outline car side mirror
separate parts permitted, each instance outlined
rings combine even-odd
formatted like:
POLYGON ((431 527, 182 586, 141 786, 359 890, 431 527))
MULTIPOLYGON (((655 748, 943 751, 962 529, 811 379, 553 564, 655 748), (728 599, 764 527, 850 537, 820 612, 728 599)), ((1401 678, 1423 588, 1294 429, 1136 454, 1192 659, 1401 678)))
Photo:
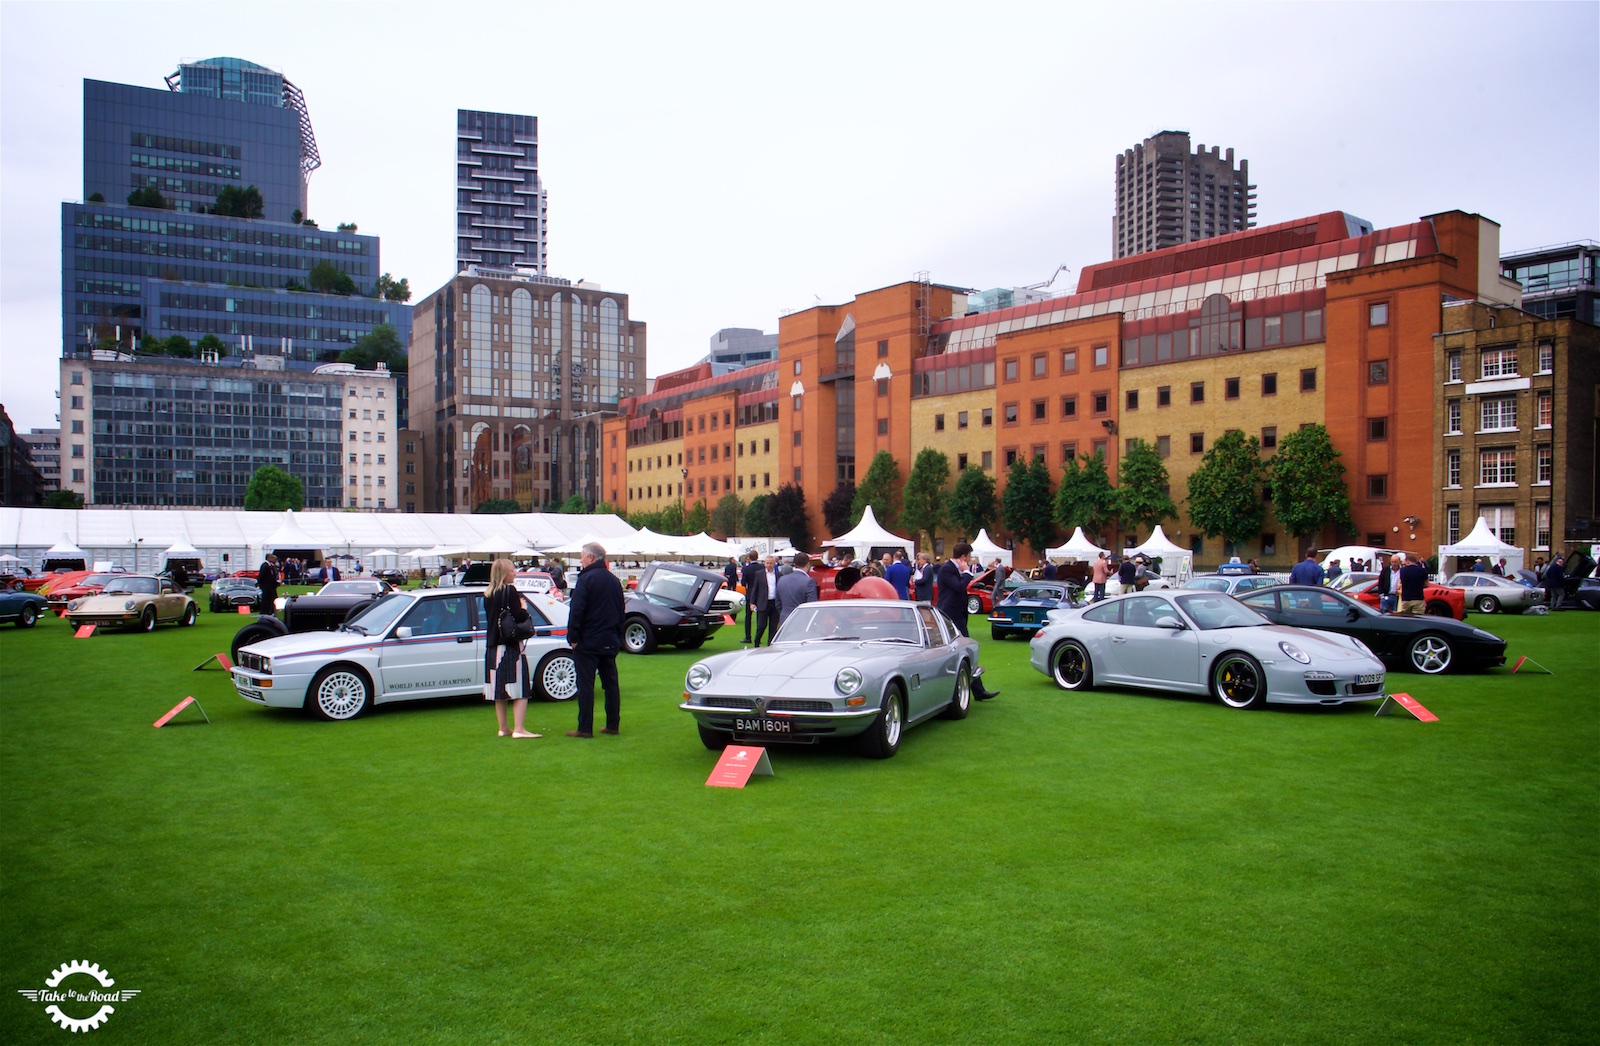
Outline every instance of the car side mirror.
POLYGON ((400 626, 394 631, 395 638, 404 640, 411 638, 413 633, 411 626, 400 626))
POLYGON ((1347 609, 1346 615, 1349 622, 1355 622, 1359 620, 1359 611, 1352 607, 1347 609))
POLYGON ((1164 616, 1156 620, 1156 627, 1161 628, 1175 630, 1185 630, 1187 626, 1179 619, 1169 616, 1164 616))

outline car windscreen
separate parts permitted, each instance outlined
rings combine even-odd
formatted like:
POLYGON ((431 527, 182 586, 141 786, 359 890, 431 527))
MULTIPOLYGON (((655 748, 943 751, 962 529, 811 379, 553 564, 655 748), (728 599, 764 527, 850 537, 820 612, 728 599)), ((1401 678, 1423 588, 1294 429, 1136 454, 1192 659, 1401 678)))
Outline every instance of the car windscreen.
POLYGON ((774 641, 780 643, 803 642, 815 640, 871 640, 921 644, 922 631, 915 606, 887 606, 849 605, 849 600, 822 605, 804 606, 796 610, 786 618, 774 641))
POLYGON ((351 580, 330 582, 324 585, 318 590, 317 595, 377 595, 383 590, 383 583, 376 581, 351 580))
POLYGON ((102 591, 105 595, 126 594, 156 594, 159 590, 159 584, 155 578, 122 578, 108 582, 102 591))
POLYGON ((389 593, 364 608, 347 622, 345 627, 353 627, 367 635, 375 635, 387 629, 416 601, 416 597, 398 593, 389 593))
POLYGON ((1176 602, 1201 630, 1209 630, 1271 624, 1269 620, 1256 611, 1229 595, 1218 593, 1195 593, 1176 596, 1176 602))
POLYGON ((641 589, 641 594, 653 597, 659 601, 687 605, 693 605, 702 582, 698 576, 670 569, 657 568, 650 578, 646 586, 641 589))

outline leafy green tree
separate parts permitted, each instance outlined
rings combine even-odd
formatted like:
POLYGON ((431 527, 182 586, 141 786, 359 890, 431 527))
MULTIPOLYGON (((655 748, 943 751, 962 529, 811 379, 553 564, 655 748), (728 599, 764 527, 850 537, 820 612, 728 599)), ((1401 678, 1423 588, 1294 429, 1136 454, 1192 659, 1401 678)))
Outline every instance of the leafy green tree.
POLYGON ((796 484, 784 484, 771 497, 768 507, 768 529, 774 534, 786 537, 796 549, 808 549, 810 542, 810 532, 803 488, 796 484))
POLYGON ((408 278, 403 278, 395 282, 388 273, 383 273, 377 279, 374 286, 374 296, 390 301, 405 302, 410 300, 411 294, 408 278))
POLYGON ((166 341, 163 352, 170 357, 181 358, 194 358, 197 354, 195 349, 186 337, 180 334, 173 334, 166 341))
POLYGON ((227 348, 224 342, 214 334, 208 333, 201 338, 196 346, 200 353, 214 353, 219 356, 227 356, 227 348))
POLYGON ((278 511, 303 509, 305 502, 304 484, 301 479, 274 465, 266 465, 255 470, 246 488, 244 503, 244 509, 251 511, 278 511))
POLYGON ((743 499, 730 492, 719 499, 711 515, 711 525, 709 529, 713 535, 725 539, 740 534, 746 507, 743 499))
POLYGON ((616 507, 608 502, 602 500, 595 505, 593 509, 593 513, 602 515, 611 514, 621 515, 617 511, 616 507))
POLYGON ((768 509, 772 499, 771 494, 761 494, 752 498, 746 507, 742 524, 741 535, 765 536, 769 534, 768 509))
POLYGON ((353 233, 358 231, 357 224, 352 222, 350 223, 339 223, 336 227, 336 231, 353 233))
POLYGON ((1281 440, 1270 466, 1275 514, 1279 522, 1289 534, 1297 538, 1309 536, 1330 525, 1346 531, 1352 530, 1348 492, 1344 478, 1345 469, 1325 427, 1314 423, 1289 434, 1281 440))
POLYGON ((96 192, 89 195, 86 202, 95 203, 104 203, 104 197, 100 192, 96 192))
POLYGON ((290 219, 290 223, 300 225, 304 218, 303 212, 298 207, 291 212, 290 219))
POLYGON ((492 498, 479 503, 473 510, 475 514, 505 514, 520 513, 522 509, 518 502, 512 499, 492 498))
POLYGON ((590 510, 589 504, 584 496, 580 493, 573 493, 563 501, 557 511, 564 514, 587 514, 590 510))
POLYGON ((59 509, 83 509, 84 503, 82 495, 74 491, 62 489, 48 492, 44 499, 43 507, 59 509))
POLYGON ((352 278, 329 262, 323 261, 312 268, 308 275, 308 284, 313 291, 343 295, 351 295, 356 293, 357 288, 352 278))
POLYGON ((1065 463, 1055 499, 1055 521, 1067 531, 1081 526, 1088 535, 1098 535, 1113 518, 1115 511, 1115 496, 1102 455, 1084 455, 1079 459, 1071 459, 1065 463))
POLYGON ((684 507, 681 502, 674 501, 665 506, 658 514, 658 525, 652 528, 658 533, 672 535, 685 535, 689 532, 684 528, 685 518, 684 507))
POLYGON ((167 209, 170 205, 163 195, 154 186, 146 186, 132 191, 127 198, 127 203, 131 206, 161 209, 167 209))
POLYGON ((943 527, 947 516, 947 486, 950 480, 950 464, 948 456, 941 451, 926 447, 918 453, 903 491, 903 502, 899 522, 916 539, 926 542, 931 541, 934 533, 943 527))
POLYGON ((1008 471, 1006 488, 1002 496, 1004 516, 1011 534, 1028 543, 1041 558, 1055 537, 1054 500, 1049 470, 1042 460, 1037 458, 1026 462, 1019 456, 1008 471))
POLYGON ((1155 446, 1137 437, 1126 450, 1119 469, 1119 482, 1116 490, 1115 503, 1117 516, 1126 524, 1140 529, 1147 529, 1164 520, 1176 518, 1176 507, 1170 495, 1168 474, 1155 446))
POLYGON ((824 525, 830 537, 835 537, 848 531, 851 526, 851 512, 855 495, 855 486, 850 482, 836 487, 823 501, 822 510, 824 525))
POLYGON ((1188 512, 1191 523, 1205 534, 1235 544, 1259 535, 1264 524, 1266 513, 1263 490, 1268 470, 1260 457, 1260 441, 1237 430, 1230 430, 1214 441, 1188 480, 1188 512))
POLYGON ((711 524, 710 511, 704 499, 698 499, 686 512, 683 524, 685 534, 698 534, 702 532, 708 532, 711 524))
POLYGON ((246 188, 231 185, 225 187, 219 192, 211 209, 212 214, 249 219, 260 219, 264 213, 264 200, 259 190, 253 185, 246 188))
POLYGON ((866 505, 871 505, 876 519, 885 528, 893 530, 898 524, 900 510, 902 478, 897 460, 887 451, 880 451, 875 454, 861 483, 856 488, 850 505, 850 525, 854 526, 864 516, 866 505))
POLYGON ((340 362, 352 364, 363 370, 374 370, 380 361, 393 373, 405 373, 407 368, 407 346, 401 341, 395 328, 387 323, 380 323, 339 356, 340 362))
POLYGON ((952 527, 960 534, 967 537, 975 536, 979 531, 992 525, 997 517, 996 488, 994 480, 987 472, 975 466, 970 465, 961 471, 949 500, 949 517, 952 527))

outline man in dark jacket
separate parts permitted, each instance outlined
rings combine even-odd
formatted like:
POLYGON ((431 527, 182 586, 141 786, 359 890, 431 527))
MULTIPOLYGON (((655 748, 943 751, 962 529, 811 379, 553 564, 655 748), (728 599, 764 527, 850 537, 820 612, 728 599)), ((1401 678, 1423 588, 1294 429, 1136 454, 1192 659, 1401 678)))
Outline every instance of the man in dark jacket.
POLYGON ((1400 591, 1399 612, 1404 615, 1422 616, 1426 613, 1425 591, 1428 580, 1427 568, 1420 559, 1408 557, 1406 563, 1398 571, 1397 579, 1400 591))
POLYGON ((752 555, 751 563, 747 566, 746 601, 747 623, 752 615, 756 618, 753 645, 759 647, 764 634, 769 646, 776 630, 775 618, 776 614, 775 590, 777 577, 775 572, 776 557, 768 555, 764 561, 752 555))
POLYGON ((747 644, 751 643, 752 622, 756 614, 762 609, 752 596, 756 575, 764 575, 763 567, 754 550, 748 553, 747 560, 740 573, 740 582, 745 590, 745 636, 743 642, 747 644))
POLYGON ((779 627, 791 612, 802 603, 817 600, 819 596, 818 587, 808 570, 810 558, 806 552, 796 552, 793 558, 793 571, 778 578, 776 588, 777 616, 776 620, 779 627))
POLYGON ((1134 591, 1137 578, 1137 564, 1131 556, 1125 556, 1118 569, 1118 579, 1124 594, 1134 591))
POLYGON ((578 727, 566 735, 570 737, 592 738, 594 715, 594 680, 598 670, 604 693, 605 726, 602 733, 616 736, 620 725, 620 690, 615 659, 621 645, 625 603, 622 587, 605 562, 605 549, 597 542, 583 545, 580 573, 570 596, 567 638, 573 652, 577 676, 578 727))
POLYGON ((1546 592, 1548 608, 1555 611, 1560 605, 1564 595, 1565 576, 1564 561, 1560 555, 1555 555, 1545 570, 1541 580, 1546 592))
MULTIPOLYGON (((955 624, 962 635, 968 635, 967 619, 968 615, 967 573, 972 549, 968 542, 959 542, 953 547, 951 557, 938 567, 936 578, 936 607, 955 624)), ((998 695, 998 691, 989 692, 980 677, 973 681, 974 688, 973 695, 979 700, 987 700, 998 695)))
POLYGON ((275 600, 277 595, 279 580, 276 555, 268 552, 258 571, 257 584, 261 592, 260 606, 264 614, 270 615, 275 612, 275 600))

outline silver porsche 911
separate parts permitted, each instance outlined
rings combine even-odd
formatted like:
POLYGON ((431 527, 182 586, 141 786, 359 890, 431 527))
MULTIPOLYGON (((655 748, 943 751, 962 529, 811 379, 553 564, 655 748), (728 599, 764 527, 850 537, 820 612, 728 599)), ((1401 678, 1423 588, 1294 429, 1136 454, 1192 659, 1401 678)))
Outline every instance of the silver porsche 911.
POLYGON ((973 698, 973 682, 981 673, 978 643, 962 635, 946 617, 927 604, 888 600, 832 600, 802 604, 788 615, 771 646, 717 655, 695 663, 687 673, 682 709, 694 715, 703 744, 716 751, 731 743, 813 743, 826 738, 856 737, 861 753, 877 759, 895 755, 904 729, 939 714, 957 720, 967 715, 973 698))
POLYGON ((1213 696, 1231 708, 1256 708, 1268 702, 1329 705, 1381 699, 1385 694, 1385 666, 1359 641, 1347 636, 1277 625, 1228 594, 1203 591, 1170 590, 1118 597, 1080 609, 1052 611, 1049 624, 1031 640, 1031 664, 1067 691, 1086 690, 1098 685, 1139 687, 1213 696))

